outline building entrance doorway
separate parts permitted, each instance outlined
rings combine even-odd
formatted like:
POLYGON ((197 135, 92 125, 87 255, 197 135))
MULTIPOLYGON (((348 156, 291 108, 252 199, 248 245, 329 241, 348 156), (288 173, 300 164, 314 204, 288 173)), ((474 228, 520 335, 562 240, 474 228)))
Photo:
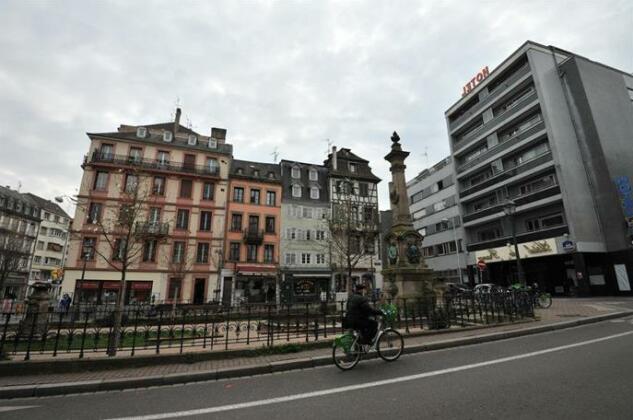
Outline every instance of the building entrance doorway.
POLYGON ((204 278, 196 278, 195 281, 194 286, 194 290, 193 303, 198 305, 204 303, 205 293, 206 279, 204 278))

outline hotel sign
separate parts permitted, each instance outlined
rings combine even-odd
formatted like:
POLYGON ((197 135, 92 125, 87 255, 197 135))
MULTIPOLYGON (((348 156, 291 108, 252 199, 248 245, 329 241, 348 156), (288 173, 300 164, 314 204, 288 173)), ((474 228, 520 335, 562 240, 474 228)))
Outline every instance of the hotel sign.
POLYGON ((480 83, 489 76, 489 70, 487 65, 473 77, 463 88, 462 97, 466 96, 468 94, 480 83))
MULTIPOLYGON (((558 250, 555 238, 548 238, 550 239, 539 240, 525 243, 521 243, 518 245, 520 257, 521 259, 538 257, 557 254, 558 250)), ((514 260, 516 257, 514 245, 506 246, 477 251, 475 253, 475 258, 477 261, 482 260, 488 263, 514 260)))

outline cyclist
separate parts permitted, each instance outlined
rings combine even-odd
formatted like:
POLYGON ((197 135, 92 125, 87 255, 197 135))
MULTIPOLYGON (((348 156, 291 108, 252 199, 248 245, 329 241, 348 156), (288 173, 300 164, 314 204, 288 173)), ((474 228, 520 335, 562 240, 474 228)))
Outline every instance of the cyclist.
POLYGON ((361 331, 361 344, 371 344, 377 332, 377 322, 370 317, 377 315, 381 315, 383 311, 377 310, 372 308, 367 297, 365 295, 365 286, 362 284, 356 284, 353 293, 348 300, 347 304, 346 319, 346 323, 350 328, 361 331))

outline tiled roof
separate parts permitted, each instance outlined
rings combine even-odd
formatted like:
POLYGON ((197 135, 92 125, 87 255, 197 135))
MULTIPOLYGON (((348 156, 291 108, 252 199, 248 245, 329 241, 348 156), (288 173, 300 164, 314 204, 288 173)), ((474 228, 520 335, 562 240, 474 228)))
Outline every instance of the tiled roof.
POLYGON ((31 193, 26 193, 25 195, 29 196, 32 200, 36 202, 38 207, 45 210, 57 215, 70 219, 71 217, 57 204, 51 201, 38 196, 31 193))
POLYGON ((280 173, 280 166, 277 164, 273 164, 258 162, 233 159, 231 163, 230 172, 230 177, 249 179, 266 182, 272 182, 279 183, 281 178, 280 173), (256 171, 259 171, 257 176, 255 175, 256 171))

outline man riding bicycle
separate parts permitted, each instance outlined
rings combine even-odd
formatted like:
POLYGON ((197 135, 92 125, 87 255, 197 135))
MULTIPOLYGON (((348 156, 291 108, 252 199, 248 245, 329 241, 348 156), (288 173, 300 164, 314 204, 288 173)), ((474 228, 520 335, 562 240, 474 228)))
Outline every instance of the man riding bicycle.
POLYGON ((346 327, 361 331, 362 344, 371 344, 377 332, 377 322, 370 317, 377 315, 381 315, 383 311, 377 310, 372 308, 367 297, 364 295, 365 287, 363 284, 356 284, 352 295, 348 300, 346 314, 346 327))

